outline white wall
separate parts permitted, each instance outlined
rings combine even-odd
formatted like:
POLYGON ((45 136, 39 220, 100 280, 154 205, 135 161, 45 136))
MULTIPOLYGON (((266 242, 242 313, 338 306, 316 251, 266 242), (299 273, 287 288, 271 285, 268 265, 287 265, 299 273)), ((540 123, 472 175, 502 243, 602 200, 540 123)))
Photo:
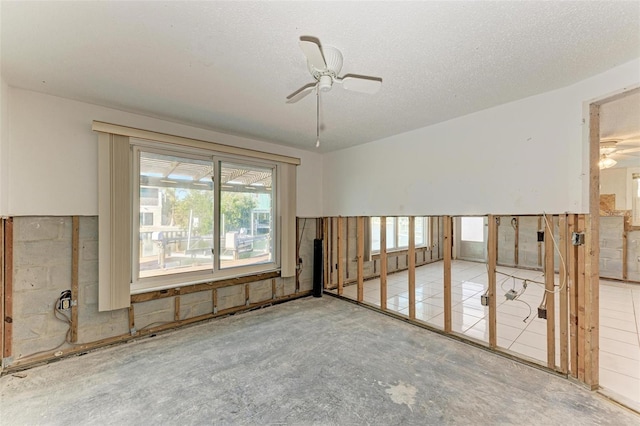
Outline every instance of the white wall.
POLYGON ((323 179, 324 198, 323 203, 325 215, 357 215, 518 214, 574 212, 588 213, 588 119, 583 123, 585 102, 640 83, 640 60, 635 60, 571 86, 506 104, 424 128, 325 155, 323 179))
POLYGON ((1 193, 6 196, 6 203, 0 206, 0 213, 13 216, 28 215, 98 215, 97 191, 97 134, 91 131, 92 120, 96 120, 154 131, 301 158, 302 163, 297 169, 297 215, 303 217, 316 217, 322 215, 322 156, 316 153, 211 131, 94 105, 9 87, 8 114, 2 114, 4 124, 8 120, 10 124, 8 135, 2 138, 1 151, 4 158, 0 188, 1 193))
POLYGON ((4 144, 8 139, 8 135, 9 127, 7 118, 8 116, 8 86, 0 76, 0 215, 5 211, 4 208, 6 205, 6 193, 3 182, 7 181, 7 165, 4 144))

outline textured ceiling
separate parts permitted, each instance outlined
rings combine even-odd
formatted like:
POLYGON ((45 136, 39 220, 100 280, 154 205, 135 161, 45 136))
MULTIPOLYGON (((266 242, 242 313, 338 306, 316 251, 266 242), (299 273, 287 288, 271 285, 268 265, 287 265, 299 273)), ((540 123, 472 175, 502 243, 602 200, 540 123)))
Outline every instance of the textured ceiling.
POLYGON ((1 2, 1 41, 2 77, 9 85, 287 145, 315 150, 315 99, 312 95, 295 104, 285 104, 285 97, 311 80, 297 42, 301 35, 317 36, 324 44, 337 46, 344 55, 343 72, 382 77, 382 89, 375 95, 353 93, 336 86, 322 98, 321 115, 323 126, 321 152, 344 148, 419 128, 503 103, 568 85, 640 56, 640 2, 630 2, 150 2, 1 2))

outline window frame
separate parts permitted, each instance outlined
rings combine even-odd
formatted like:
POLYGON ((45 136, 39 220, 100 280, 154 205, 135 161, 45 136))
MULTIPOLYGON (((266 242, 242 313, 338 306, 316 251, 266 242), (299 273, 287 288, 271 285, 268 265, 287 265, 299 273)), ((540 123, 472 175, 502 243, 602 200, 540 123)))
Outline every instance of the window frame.
MULTIPOLYGON (((295 277, 297 270, 296 241, 296 167, 302 163, 299 158, 186 137, 178 136, 93 120, 92 130, 97 133, 98 155, 98 211, 99 215, 98 310, 102 312, 131 307, 131 295, 200 283, 204 280, 184 281, 153 287, 132 289, 132 246, 134 219, 139 225, 139 210, 132 209, 133 187, 133 155, 131 147, 131 140, 143 141, 151 146, 169 146, 180 155, 197 150, 216 153, 221 157, 231 158, 234 162, 243 159, 252 163, 275 162, 278 182, 278 197, 273 203, 279 214, 274 220, 279 229, 275 238, 277 242, 275 256, 279 256, 279 269, 272 272, 283 278, 295 277)), ((259 276, 260 272, 236 271, 235 276, 259 276)), ((208 277, 203 281, 210 283, 217 281, 218 277, 208 277)))
POLYGON ((271 169, 273 182, 272 187, 272 200, 271 213, 273 217, 279 217, 279 213, 277 200, 279 180, 277 178, 278 166, 276 162, 256 159, 233 155, 221 155, 214 151, 195 148, 190 149, 160 142, 131 138, 129 142, 132 153, 131 176, 131 212, 132 216, 131 261, 131 294, 206 282, 260 273, 276 271, 281 267, 279 251, 279 226, 274 222, 274 237, 272 260, 268 262, 221 268, 220 264, 221 246, 220 238, 221 192, 221 165, 224 163, 271 169), (140 212, 140 152, 146 152, 211 162, 213 175, 213 254, 211 268, 195 271, 185 271, 145 277, 140 277, 140 222, 136 219, 140 212))
MULTIPOLYGON (((409 248, 407 239, 407 245, 399 245, 400 238, 399 236, 400 228, 398 219, 402 217, 409 218, 409 216, 386 216, 387 224, 386 228, 387 232, 387 236, 393 235, 392 241, 388 236, 387 238, 387 247, 386 252, 389 253, 406 251, 409 248), (392 224, 389 224, 389 220, 392 220, 392 224), (391 226, 392 231, 389 230, 391 226)), ((423 232, 424 240, 421 244, 416 243, 415 248, 421 248, 430 247, 431 243, 430 238, 431 216, 415 216, 415 221, 422 220, 423 222, 423 232)), ((373 230, 373 219, 370 222, 370 232, 371 236, 375 235, 379 235, 380 231, 379 224, 377 230, 373 230)), ((373 248, 373 238, 371 238, 370 250, 372 255, 376 255, 380 253, 380 248, 376 249, 373 248)), ((380 219, 380 216, 372 216, 371 219, 376 218, 380 219)))

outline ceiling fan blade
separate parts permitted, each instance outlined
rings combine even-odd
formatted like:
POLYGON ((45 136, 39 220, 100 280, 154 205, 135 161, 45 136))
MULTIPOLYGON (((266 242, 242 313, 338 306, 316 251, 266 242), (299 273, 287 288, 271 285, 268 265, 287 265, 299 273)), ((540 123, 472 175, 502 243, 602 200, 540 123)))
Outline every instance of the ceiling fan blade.
POLYGON ((314 88, 316 87, 317 83, 309 83, 288 96, 287 95, 287 99, 286 103, 293 103, 297 102, 306 96, 313 91, 314 88))
POLYGON ((323 55, 319 39, 314 37, 306 36, 301 36, 299 44, 301 49, 305 55, 309 63, 316 69, 320 71, 328 69, 323 55))
POLYGON ((630 154, 636 152, 640 152, 640 147, 633 147, 635 148, 630 148, 619 150, 613 152, 612 155, 625 154, 630 154))
POLYGON ((373 94, 377 92, 382 84, 382 80, 381 78, 351 74, 349 74, 344 76, 341 80, 343 87, 348 90, 360 92, 369 94, 373 94))

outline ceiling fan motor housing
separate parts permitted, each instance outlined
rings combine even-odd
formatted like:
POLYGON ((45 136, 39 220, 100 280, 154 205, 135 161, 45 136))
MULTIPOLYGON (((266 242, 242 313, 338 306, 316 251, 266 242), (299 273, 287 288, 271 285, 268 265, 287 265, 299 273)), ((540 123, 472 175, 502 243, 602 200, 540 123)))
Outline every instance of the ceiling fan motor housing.
POLYGON ((330 76, 332 79, 337 77, 342 69, 343 61, 343 57, 340 51, 336 48, 332 46, 323 46, 322 49, 323 56, 326 63, 326 69, 320 70, 316 68, 308 62, 307 62, 309 70, 313 77, 320 81, 320 76, 330 76))

